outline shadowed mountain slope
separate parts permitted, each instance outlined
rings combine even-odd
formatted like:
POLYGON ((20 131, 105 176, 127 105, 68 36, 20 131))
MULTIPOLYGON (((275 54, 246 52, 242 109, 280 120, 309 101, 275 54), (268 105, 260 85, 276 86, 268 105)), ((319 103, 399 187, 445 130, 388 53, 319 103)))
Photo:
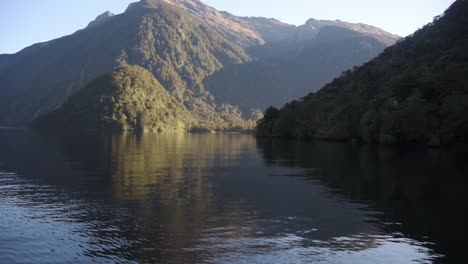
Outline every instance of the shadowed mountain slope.
POLYGON ((108 73, 123 63, 140 66, 151 71, 167 90, 194 115, 196 126, 208 128, 226 127, 242 123, 249 118, 256 118, 259 111, 272 104, 282 104, 301 93, 315 90, 345 69, 363 63, 382 51, 398 37, 373 27, 336 21, 309 22, 301 27, 291 26, 272 19, 237 17, 228 13, 218 11, 196 0, 143 0, 129 6, 123 14, 117 15, 107 12, 101 15, 87 27, 68 36, 31 46, 14 55, 0 55, 0 124, 21 126, 61 106, 67 99, 96 78, 108 73), (278 83, 287 85, 271 86, 268 77, 273 75, 278 76, 277 71, 281 72, 278 83), (242 99, 269 92, 273 96, 264 96, 257 102, 242 99), (320 51, 320 59, 314 50, 317 45, 323 47, 336 45, 326 52, 320 51), (338 30, 333 34, 342 34, 338 29, 346 31, 342 36, 331 37, 326 34, 333 27, 338 30), (258 77, 259 83, 251 83, 251 74, 263 73, 258 77), (337 53, 351 55, 346 59, 333 57, 337 53), (350 45, 342 41, 350 37, 354 39, 350 45), (312 74, 326 68, 325 75, 312 74), (322 61, 327 61, 332 67, 320 65, 322 61), (254 67, 246 72, 243 67, 254 67))
POLYGON ((312 93, 299 100, 289 103, 279 111, 274 108, 268 109, 264 118, 258 122, 258 134, 265 136, 312 138, 339 140, 355 139, 370 143, 413 144, 435 146, 461 144, 468 144, 468 49, 468 1, 458 0, 440 17, 411 36, 384 51, 381 55, 364 65, 345 72, 316 93, 312 93))

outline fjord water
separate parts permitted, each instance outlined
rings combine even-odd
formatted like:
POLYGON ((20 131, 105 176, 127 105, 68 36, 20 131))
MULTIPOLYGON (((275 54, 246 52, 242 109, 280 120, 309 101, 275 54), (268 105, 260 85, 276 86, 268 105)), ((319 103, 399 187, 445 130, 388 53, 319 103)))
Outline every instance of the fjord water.
POLYGON ((467 246, 466 237, 467 186, 466 177, 468 171, 465 158, 445 151, 362 147, 338 143, 259 140, 249 135, 143 134, 54 136, 19 130, 0 130, 0 263, 249 263, 462 263, 467 246))

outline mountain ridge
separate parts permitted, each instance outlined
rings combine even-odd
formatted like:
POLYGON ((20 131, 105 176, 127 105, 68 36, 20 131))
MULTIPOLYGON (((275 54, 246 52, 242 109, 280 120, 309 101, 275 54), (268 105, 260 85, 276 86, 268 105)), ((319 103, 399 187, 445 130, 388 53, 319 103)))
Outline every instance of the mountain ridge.
POLYGON ((346 141, 352 140, 368 143, 395 144, 408 145, 412 144, 433 147, 458 145, 462 147, 468 145, 468 81, 466 73, 468 72, 468 54, 466 47, 468 40, 468 1, 458 0, 441 16, 436 17, 434 21, 393 46, 388 48, 377 57, 364 65, 344 72, 317 92, 309 94, 301 99, 292 101, 279 110, 272 107, 267 110, 263 119, 258 122, 258 136, 298 138, 310 138, 346 141))
MULTIPOLYGON (((254 102, 240 109, 240 100, 221 100, 212 91, 222 92, 225 82, 217 77, 225 74, 226 69, 249 64, 262 71, 268 76, 284 70, 281 65, 283 60, 295 60, 298 53, 314 44, 308 40, 295 37, 288 32, 273 28, 270 32, 280 32, 284 37, 279 37, 255 31, 253 24, 245 19, 223 12, 218 11, 197 1, 177 1, 170 4, 163 0, 139 1, 131 4, 124 13, 112 16, 108 13, 104 13, 105 20, 66 36, 40 44, 33 45, 16 54, 0 57, 0 123, 10 125, 25 125, 33 119, 43 115, 61 106, 65 100, 97 77, 112 71, 119 60, 134 65, 139 65, 151 71, 169 92, 197 117, 203 127, 215 128, 239 124, 249 118, 258 116, 258 112, 274 98, 263 97, 264 102, 258 105, 254 102), (195 5, 199 8, 178 7, 179 4, 195 5), (229 25, 234 22, 241 31, 229 25), (220 19, 228 24, 216 23, 220 19), (207 84, 209 78, 216 80, 207 84)), ((357 47, 364 55, 345 63, 339 62, 339 67, 330 70, 328 76, 334 76, 344 67, 363 63, 374 55, 357 46, 349 47, 335 47, 351 55, 357 47)), ((282 88, 278 86, 274 87, 276 93, 281 95, 278 103, 283 103, 297 93, 292 91, 305 89, 301 83, 301 87, 282 88)), ((258 21, 265 21, 264 26, 276 25, 287 30, 292 28, 281 22, 269 19, 249 19, 257 21, 257 27, 261 26, 258 21)), ((237 88, 250 87, 249 80, 239 75, 237 88)), ((387 45, 377 40, 368 43, 375 46, 376 51, 382 51, 387 45)), ((268 89, 268 79, 257 85, 263 90, 268 89)), ((317 89, 318 84, 311 83, 309 90, 317 89)), ((307 68, 308 64, 300 65, 296 63, 296 67, 307 68)), ((236 78, 233 71, 228 78, 236 78)), ((283 84, 289 76, 284 76, 283 84)), ((246 97, 248 91, 242 91, 246 97)), ((368 42, 367 37, 361 39, 368 42)))
POLYGON ((112 17, 116 15, 108 10, 96 17, 96 19, 90 22, 87 27, 90 27, 95 26, 101 23, 103 23, 107 21, 112 17))

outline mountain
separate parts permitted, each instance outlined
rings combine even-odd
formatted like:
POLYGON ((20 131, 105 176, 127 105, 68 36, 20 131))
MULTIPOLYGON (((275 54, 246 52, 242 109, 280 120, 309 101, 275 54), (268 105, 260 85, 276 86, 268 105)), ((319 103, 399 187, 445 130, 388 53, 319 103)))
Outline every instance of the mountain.
POLYGON ((244 46, 256 45, 265 43, 261 35, 256 31, 250 27, 246 27, 234 19, 237 17, 219 11, 209 6, 208 6, 197 0, 143 0, 138 3, 132 4, 127 10, 144 7, 142 8, 157 9, 162 2, 177 8, 183 10, 206 23, 212 28, 226 36, 233 41, 244 46))
POLYGON ((152 131, 156 132, 179 131, 186 131, 192 127, 192 117, 183 105, 170 95, 167 91, 154 77, 151 72, 139 66, 125 66, 116 70, 111 74, 107 74, 98 78, 69 98, 60 108, 33 122, 34 126, 42 128, 52 128, 64 130, 87 129, 94 129, 98 128, 121 131, 152 131))
POLYGON ((263 136, 314 138, 336 140, 360 140, 371 143, 412 144, 434 146, 442 146, 468 143, 468 49, 468 0, 458 0, 441 16, 436 18, 433 22, 391 47, 386 49, 381 55, 362 66, 347 71, 315 93, 311 93, 297 101, 292 101, 279 110, 272 107, 267 110, 263 119, 258 122, 258 135, 263 136))
POLYGON ((242 112, 246 113, 255 108, 265 109, 271 105, 279 106, 310 92, 317 90, 342 72, 355 66, 360 65, 375 57, 387 46, 375 38, 342 27, 326 26, 319 31, 313 40, 304 45, 301 41, 294 43, 284 43, 272 44, 271 48, 263 48, 256 53, 263 53, 261 59, 246 63, 229 65, 205 79, 205 87, 221 102, 238 106, 242 112))
POLYGON ((111 19, 111 17, 116 15, 109 11, 107 11, 105 12, 97 17, 97 18, 88 24, 88 27, 92 27, 98 25, 107 21, 111 19))
POLYGON ((85 28, 65 37, 34 45, 12 55, 0 55, 0 124, 21 126, 58 108, 71 96, 100 76, 111 72, 122 64, 137 65, 149 70, 174 98, 183 104, 193 114, 195 126, 212 129, 252 124, 245 119, 257 119, 259 112, 271 104, 280 105, 306 92, 315 90, 344 70, 368 61, 399 38, 374 27, 337 21, 315 21, 299 27, 285 24, 273 19, 238 17, 228 13, 218 11, 196 0, 143 0, 130 5, 124 13, 117 15, 107 12, 99 16, 85 28), (335 55, 344 53, 347 57, 339 57, 335 55))

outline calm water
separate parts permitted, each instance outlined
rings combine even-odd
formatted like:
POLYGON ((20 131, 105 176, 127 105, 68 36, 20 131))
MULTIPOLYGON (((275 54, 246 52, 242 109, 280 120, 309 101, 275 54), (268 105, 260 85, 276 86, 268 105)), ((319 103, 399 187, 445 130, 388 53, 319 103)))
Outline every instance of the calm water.
POLYGON ((235 135, 151 135, 77 136, 55 137, 17 130, 0 130, 0 263, 308 263, 466 263, 467 238, 468 180, 467 158, 439 151, 400 150, 389 148, 373 148, 331 143, 298 143, 289 141, 257 141, 254 137, 235 135))

